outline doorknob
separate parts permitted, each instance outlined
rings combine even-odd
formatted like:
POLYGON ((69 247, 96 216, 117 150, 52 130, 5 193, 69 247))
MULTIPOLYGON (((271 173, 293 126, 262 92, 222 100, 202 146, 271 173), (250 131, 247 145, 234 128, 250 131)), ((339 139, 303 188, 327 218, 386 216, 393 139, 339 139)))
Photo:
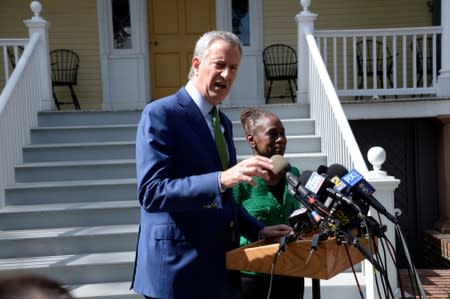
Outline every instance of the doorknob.
POLYGON ((153 44, 154 46, 158 46, 158 41, 154 41, 153 44))

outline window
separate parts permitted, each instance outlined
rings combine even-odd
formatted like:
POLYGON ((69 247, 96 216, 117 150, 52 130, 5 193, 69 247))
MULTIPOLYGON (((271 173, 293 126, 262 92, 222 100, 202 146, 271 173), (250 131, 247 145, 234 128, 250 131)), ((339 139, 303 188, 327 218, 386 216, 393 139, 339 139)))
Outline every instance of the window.
POLYGON ((250 38, 249 5, 249 0, 232 0, 232 31, 239 37, 241 41, 244 46, 250 46, 250 38))
POLYGON ((114 49, 128 49, 132 48, 132 30, 130 20, 130 5, 129 0, 112 0, 112 9, 113 29, 113 33, 114 49))

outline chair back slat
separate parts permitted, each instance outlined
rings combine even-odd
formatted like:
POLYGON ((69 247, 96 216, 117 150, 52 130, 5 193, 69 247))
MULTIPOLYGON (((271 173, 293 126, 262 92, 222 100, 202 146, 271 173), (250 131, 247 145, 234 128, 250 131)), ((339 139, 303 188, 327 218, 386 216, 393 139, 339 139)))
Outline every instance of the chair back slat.
POLYGON ((266 76, 268 80, 283 80, 297 76, 297 57, 295 49, 287 45, 281 44, 274 44, 264 49, 263 54, 263 58, 266 76))
MULTIPOLYGON (((263 51, 263 61, 266 80, 269 82, 266 99, 267 104, 271 96, 272 84, 275 81, 286 81, 289 86, 289 90, 292 101, 295 102, 295 97, 294 93, 297 88, 296 82, 297 76, 297 54, 294 48, 285 44, 274 44, 266 47, 263 51), (296 89, 292 90, 293 86, 296 89)), ((278 97, 284 97, 282 94, 278 97)))
POLYGON ((77 84, 77 76, 79 65, 79 58, 77 54, 73 51, 69 49, 58 49, 50 52, 51 67, 52 75, 52 81, 54 85, 66 85, 70 84, 75 85, 77 84))

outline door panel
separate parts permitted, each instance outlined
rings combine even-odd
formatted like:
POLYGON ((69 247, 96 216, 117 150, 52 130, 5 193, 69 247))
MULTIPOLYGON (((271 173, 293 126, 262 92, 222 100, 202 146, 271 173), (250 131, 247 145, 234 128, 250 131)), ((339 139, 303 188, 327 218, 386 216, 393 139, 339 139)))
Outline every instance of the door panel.
POLYGON ((191 64, 193 48, 197 39, 205 32, 215 29, 215 0, 151 0, 148 2, 149 30, 149 44, 151 79, 151 98, 156 99, 170 94, 178 90, 181 86, 187 82, 187 77, 191 64))

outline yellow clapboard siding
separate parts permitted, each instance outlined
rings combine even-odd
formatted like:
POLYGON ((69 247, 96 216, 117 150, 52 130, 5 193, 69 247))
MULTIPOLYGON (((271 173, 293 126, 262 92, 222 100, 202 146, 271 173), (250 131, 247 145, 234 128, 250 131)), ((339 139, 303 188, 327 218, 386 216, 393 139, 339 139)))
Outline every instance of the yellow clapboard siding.
MULTIPOLYGON (((101 108, 102 97, 101 86, 99 44, 98 26, 96 1, 88 0, 69 1, 69 0, 56 1, 52 0, 41 0, 42 8, 41 16, 50 22, 49 33, 49 44, 50 50, 60 48, 68 48, 74 50, 80 56, 80 67, 78 75, 78 85, 74 88, 79 99, 82 109, 97 109, 101 108)), ((28 31, 22 20, 28 19, 32 17, 30 6, 31 1, 27 0, 1 0, 0 9, 0 38, 5 38, 28 37, 28 31)), ((64 99, 69 99, 69 93, 64 89, 57 88, 57 95, 64 99)), ((73 109, 72 105, 63 105, 62 109, 73 109)))

